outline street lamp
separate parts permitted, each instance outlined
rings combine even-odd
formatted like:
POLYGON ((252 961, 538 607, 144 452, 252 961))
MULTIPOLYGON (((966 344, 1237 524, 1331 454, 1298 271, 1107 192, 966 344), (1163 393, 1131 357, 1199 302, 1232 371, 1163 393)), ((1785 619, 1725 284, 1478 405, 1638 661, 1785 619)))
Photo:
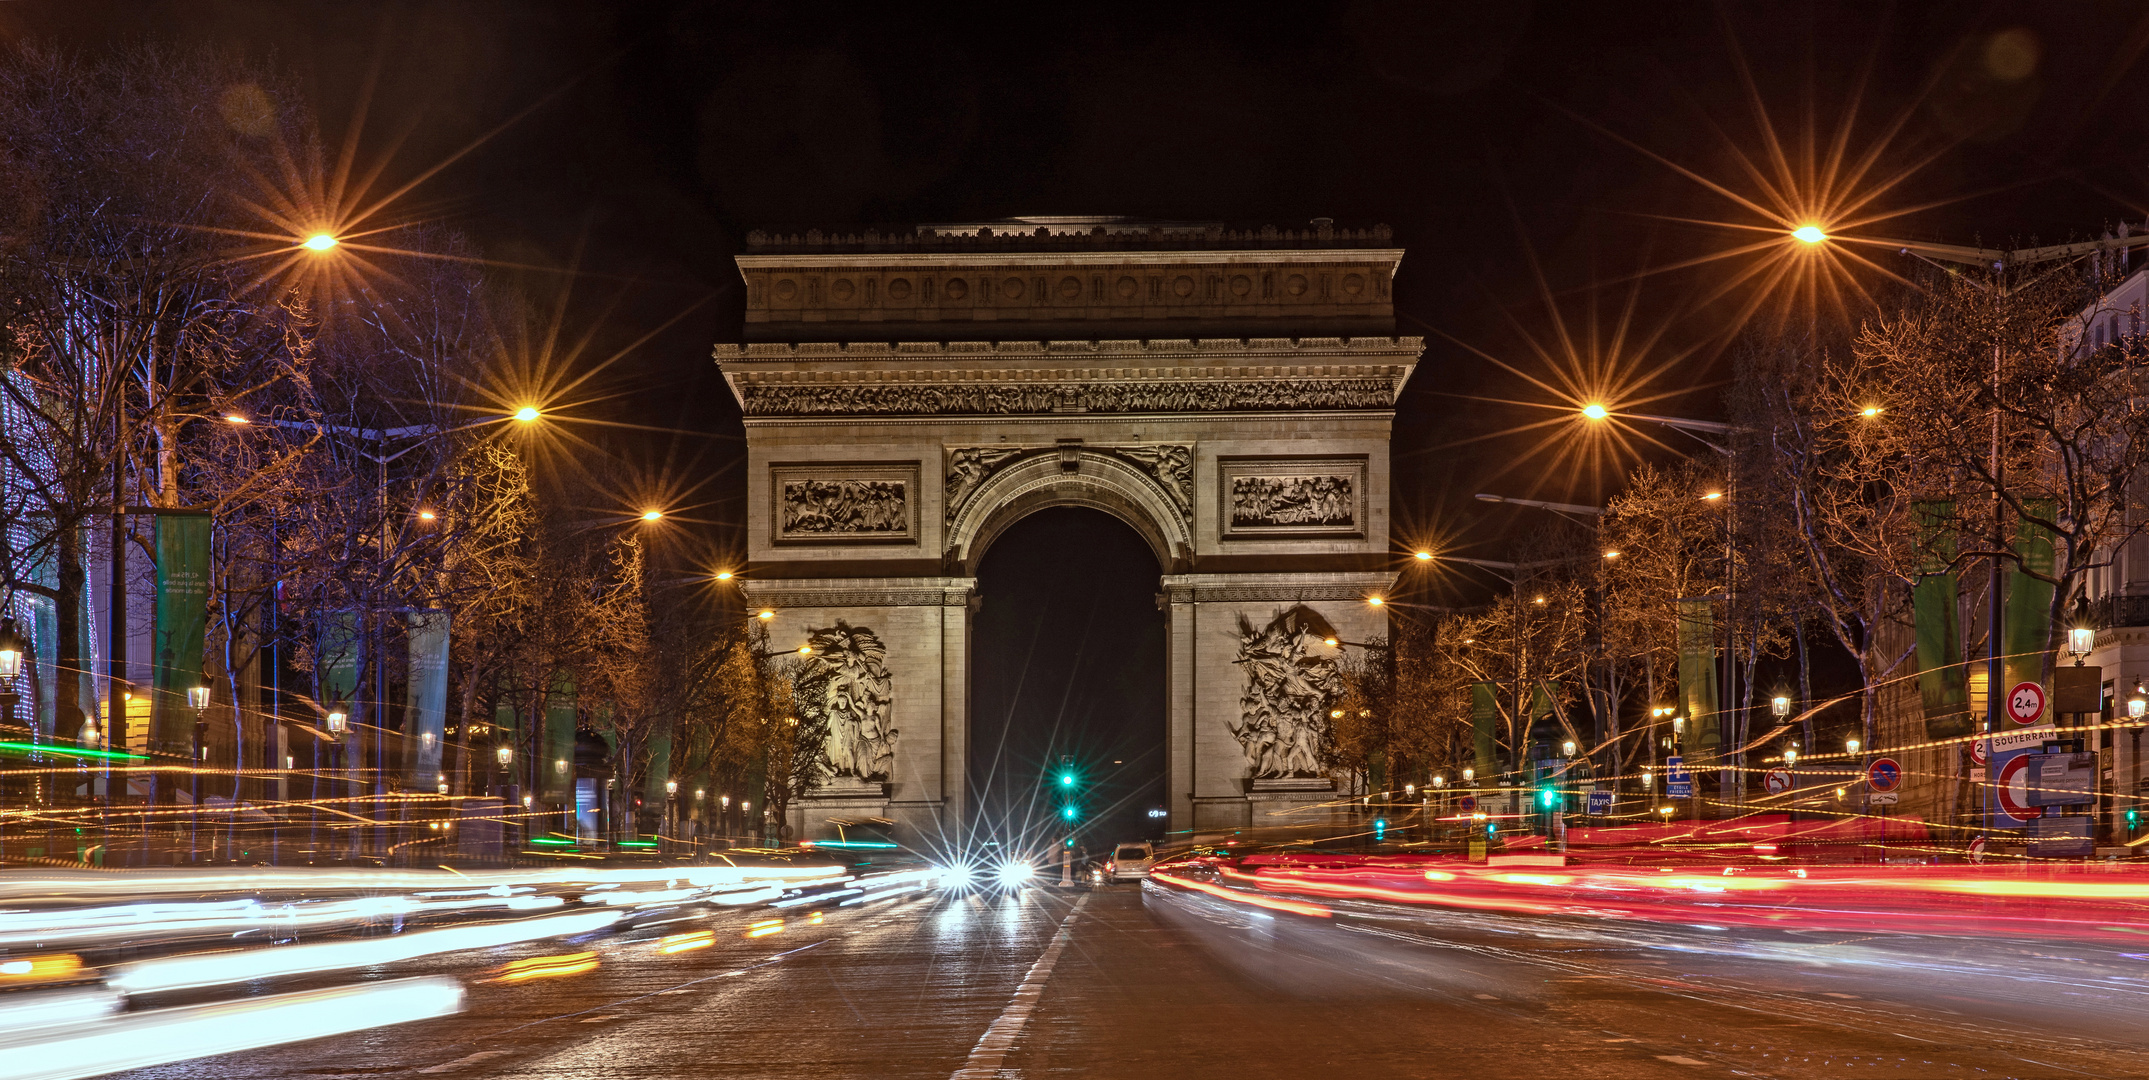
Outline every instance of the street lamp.
POLYGON ((1474 767, 1465 767, 1462 771, 1462 779, 1466 783, 1474 781, 1474 767))
POLYGON ((523 406, 512 415, 517 422, 528 423, 538 420, 542 415, 539 409, 532 406, 523 406))
POLYGON ((2077 667, 2083 666, 2085 659, 2095 646, 2095 629, 2088 627, 2078 627, 2069 630, 2068 635, 2069 652, 2075 657, 2075 663, 2077 667))
POLYGON ((2145 687, 2142 681, 2138 679, 2134 690, 2127 703, 2127 710, 2130 719, 2141 720, 2149 711, 2149 687, 2145 687))
POLYGON ((348 718, 347 713, 340 709, 331 709, 325 716, 325 728, 332 739, 339 739, 348 731, 348 718))
POLYGON ((513 749, 511 745, 503 744, 495 747, 495 756, 499 765, 504 769, 511 765, 513 758, 513 749))
POLYGON ((668 796, 676 796, 678 789, 678 784, 676 780, 668 780, 666 783, 666 791, 668 796))
POLYGON ((1795 766, 1798 756, 1798 752, 1795 746, 1784 750, 1784 761, 1787 766, 1795 766))
POLYGON ((1853 737, 1846 739, 1845 745, 1847 754, 1855 754, 1859 753, 1862 744, 1858 738, 1853 737))
POLYGON ((338 246, 339 242, 337 238, 327 233, 316 233, 303 242, 304 247, 315 252, 326 252, 338 246))
POLYGON ((1827 240, 1828 236, 1818 225, 1808 224, 1792 230, 1790 235, 1796 239, 1808 245, 1817 245, 1827 240))
POLYGON ((1575 754, 1576 744, 1571 740, 1563 741, 1562 748, 1562 752, 1564 756, 1571 757, 1575 754))
POLYGON ((1773 715, 1779 719, 1787 718, 1791 711, 1792 699, 1785 695, 1778 695, 1771 698, 1771 708, 1773 715))

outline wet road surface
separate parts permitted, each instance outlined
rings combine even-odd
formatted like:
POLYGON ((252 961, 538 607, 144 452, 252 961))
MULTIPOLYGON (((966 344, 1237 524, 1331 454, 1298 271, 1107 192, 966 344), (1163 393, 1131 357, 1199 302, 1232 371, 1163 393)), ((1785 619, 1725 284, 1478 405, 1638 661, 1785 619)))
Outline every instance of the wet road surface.
POLYGON ((452 973, 470 984, 463 1015, 123 1074, 162 1080, 330 1080, 392 1076, 459 1078, 653 1078, 1362 1077, 1663 1077, 1667 1076, 2142 1077, 2149 1065, 2149 962, 2122 954, 1904 939, 1874 941, 1792 934, 1734 941, 1708 927, 1633 927, 1339 906, 1334 920, 1261 913, 1204 898, 1120 886, 1095 892, 913 897, 862 908, 786 912, 781 930, 745 937, 775 912, 729 912, 584 942, 552 942, 383 968, 367 978, 452 973), (490 967, 525 957, 592 950, 600 964, 583 974, 510 983, 483 982, 490 967), (662 936, 713 929, 712 947, 665 953, 662 936))

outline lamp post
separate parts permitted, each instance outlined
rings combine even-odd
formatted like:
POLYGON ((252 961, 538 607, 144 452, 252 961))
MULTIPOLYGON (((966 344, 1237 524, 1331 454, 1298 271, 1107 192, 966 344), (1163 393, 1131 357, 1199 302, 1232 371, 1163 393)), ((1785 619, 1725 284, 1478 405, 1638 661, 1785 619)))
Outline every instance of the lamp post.
MULTIPOLYGON (((25 659, 31 648, 30 642, 19 632, 15 619, 11 616, 0 617, 0 724, 12 729, 16 725, 17 682, 24 669, 25 659)), ((33 778, 25 788, 25 803, 34 802, 38 782, 33 778)), ((38 735, 32 723, 29 742, 35 743, 38 735)))

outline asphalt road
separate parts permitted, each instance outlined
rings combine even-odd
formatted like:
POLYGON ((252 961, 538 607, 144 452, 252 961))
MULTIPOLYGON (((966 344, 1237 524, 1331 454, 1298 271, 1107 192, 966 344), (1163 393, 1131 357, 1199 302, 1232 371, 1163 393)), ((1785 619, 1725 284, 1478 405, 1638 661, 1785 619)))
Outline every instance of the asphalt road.
POLYGON ((1257 913, 1236 905, 1121 886, 1092 892, 907 898, 859 909, 789 912, 781 932, 744 937, 768 912, 725 913, 585 943, 551 943, 367 972, 366 978, 452 972, 471 984, 464 1015, 122 1075, 190 1080, 376 1077, 510 1078, 899 1077, 1568 1077, 1584 1080, 1674 1076, 2149 1077, 2149 957, 1994 943, 1785 934, 1734 941, 1708 927, 1641 927, 1340 907, 1334 920, 1257 913), (507 984, 480 981, 491 964, 584 948, 601 963, 583 974, 507 984), (658 949, 660 935, 714 929, 714 947, 669 955, 658 949))

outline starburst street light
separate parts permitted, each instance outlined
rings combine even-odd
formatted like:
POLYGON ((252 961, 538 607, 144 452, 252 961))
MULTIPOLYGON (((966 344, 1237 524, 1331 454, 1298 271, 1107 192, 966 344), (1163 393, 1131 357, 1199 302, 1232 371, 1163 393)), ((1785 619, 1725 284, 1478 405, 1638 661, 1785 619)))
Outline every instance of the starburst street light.
POLYGON ((1827 234, 1817 225, 1807 224, 1791 231, 1791 235, 1796 239, 1809 245, 1821 243, 1828 239, 1827 234))
POLYGON ((302 245, 313 252, 325 252, 337 247, 339 242, 337 238, 327 233, 317 233, 305 240, 302 245))
POLYGON ((539 409, 533 406, 524 406, 516 411, 513 416, 515 420, 525 423, 533 422, 539 419, 542 415, 539 409))
POLYGON ((661 520, 664 516, 661 510, 651 509, 640 515, 641 520, 647 522, 653 522, 661 520))
POLYGON ((1609 410, 1603 405, 1599 403, 1589 403, 1581 411, 1583 416, 1591 420, 1605 420, 1609 415, 1609 410))

